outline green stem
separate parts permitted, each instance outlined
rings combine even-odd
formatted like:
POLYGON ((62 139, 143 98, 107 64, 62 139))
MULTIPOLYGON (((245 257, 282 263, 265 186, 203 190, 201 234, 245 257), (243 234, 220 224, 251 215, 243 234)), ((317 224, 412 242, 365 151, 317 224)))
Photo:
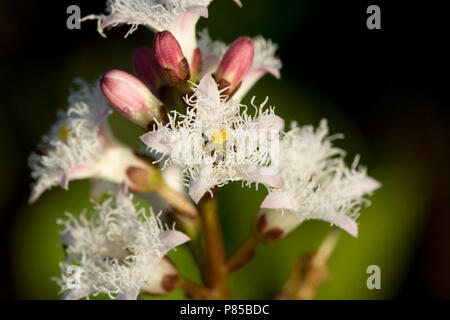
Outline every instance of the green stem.
POLYGON ((340 235, 340 229, 334 229, 328 234, 314 255, 306 254, 302 256, 292 269, 288 280, 281 291, 275 299, 287 299, 308 300, 313 299, 319 286, 328 278, 327 263, 336 245, 340 235))
POLYGON ((257 246, 261 243, 262 239, 256 235, 253 231, 244 241, 241 245, 230 257, 227 262, 227 266, 229 273, 234 272, 242 268, 250 262, 254 256, 257 246))
POLYGON ((192 225, 196 224, 195 220, 198 216, 197 210, 193 203, 186 198, 183 194, 177 192, 172 189, 161 179, 158 185, 155 189, 155 191, 158 195, 169 203, 176 211, 181 217, 186 217, 185 221, 187 224, 189 217, 192 221, 192 225))
POLYGON ((205 287, 195 283, 183 277, 179 276, 178 281, 178 286, 185 292, 186 296, 190 299, 195 299, 197 300, 202 299, 206 299, 211 293, 209 289, 205 287))
POLYGON ((206 282, 212 293, 210 298, 215 299, 229 299, 230 295, 228 271, 226 264, 226 257, 221 232, 217 209, 217 202, 215 198, 211 198, 209 194, 206 194, 199 204, 199 210, 202 223, 203 238, 205 250, 206 274, 206 282))

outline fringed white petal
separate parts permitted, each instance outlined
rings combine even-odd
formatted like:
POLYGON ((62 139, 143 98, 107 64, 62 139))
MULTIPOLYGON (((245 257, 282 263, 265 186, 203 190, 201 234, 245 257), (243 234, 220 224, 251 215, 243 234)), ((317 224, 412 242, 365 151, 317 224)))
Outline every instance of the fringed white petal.
POLYGON ((267 73, 267 70, 262 68, 253 68, 249 70, 249 71, 244 77, 242 80, 241 84, 237 91, 234 93, 233 98, 239 100, 239 101, 243 99, 250 90, 255 84, 258 81, 267 73))
POLYGON ((280 190, 277 190, 270 193, 266 197, 262 203, 260 207, 262 208, 271 209, 284 209, 292 211, 294 211, 298 208, 293 204, 290 196, 286 193, 280 190))
POLYGON ((196 178, 192 178, 190 181, 189 190, 189 194, 195 203, 199 204, 198 203, 205 193, 207 193, 215 184, 210 182, 209 179, 198 177, 196 178))
MULTIPOLYGON (((180 14, 174 21, 171 26, 168 30, 172 33, 179 43, 183 53, 189 64, 191 65, 194 52, 197 47, 196 34, 196 24, 200 16, 197 14, 189 12, 185 12, 187 13, 180 14)), ((198 7, 205 9, 207 15, 207 11, 205 7, 198 7)))
POLYGON ((122 185, 114 196, 100 204, 96 204, 94 213, 88 217, 84 211, 78 219, 68 213, 68 221, 58 221, 65 227, 60 234, 65 237, 71 235, 66 247, 67 259, 60 264, 62 273, 61 278, 55 280, 60 285, 65 298, 76 299, 102 293, 108 294, 111 298, 122 299, 136 299, 140 288, 151 278, 153 271, 167 251, 189 239, 180 232, 168 229, 150 209, 150 215, 147 215, 144 209, 137 209, 132 201, 132 196, 127 194, 126 189, 122 185), (71 274, 70 269, 74 267, 79 268, 78 283, 73 283, 70 278, 71 274))
POLYGON ((358 225, 355 220, 348 216, 343 214, 339 214, 329 213, 331 214, 322 215, 321 220, 329 222, 333 225, 334 225, 342 229, 347 232, 354 237, 358 237, 358 225))
POLYGON ((356 157, 350 168, 346 166, 344 160, 345 152, 333 146, 332 141, 342 136, 340 135, 328 136, 328 129, 327 122, 323 120, 316 130, 312 126, 298 127, 294 123, 292 129, 282 137, 280 144, 280 162, 279 167, 282 187, 271 192, 262 203, 261 208, 288 210, 296 214, 302 219, 318 219, 329 222, 341 228, 356 237, 358 233, 358 227, 356 222, 361 206, 370 204, 365 195, 369 195, 380 186, 379 182, 368 176, 365 168, 358 166, 359 157, 356 157))
POLYGON ((268 187, 280 185, 276 172, 264 172, 264 169, 269 169, 271 164, 272 149, 271 145, 278 141, 279 130, 283 127, 283 120, 275 115, 273 106, 266 108, 267 99, 258 106, 251 102, 255 115, 248 114, 248 107, 224 95, 211 75, 205 75, 195 87, 193 96, 185 97, 185 103, 189 106, 184 114, 173 112, 168 115, 169 121, 168 125, 158 125, 157 129, 146 134, 141 138, 150 150, 161 152, 167 156, 164 161, 164 169, 173 163, 180 167, 191 195, 195 202, 199 201, 205 193, 215 186, 222 186, 232 181, 242 181, 249 186, 253 183, 262 183, 268 187))
POLYGON ((111 112, 102 94, 98 84, 90 85, 79 79, 75 81, 79 86, 78 90, 71 93, 68 100, 69 104, 67 112, 59 111, 57 123, 52 127, 48 135, 44 136, 38 148, 43 151, 43 155, 33 153, 28 160, 32 171, 32 176, 36 181, 32 188, 32 193, 29 201, 33 202, 46 190, 61 183, 63 187, 67 187, 68 181, 79 177, 86 177, 89 173, 80 169, 89 167, 96 159, 106 141, 99 133, 105 119, 111 112))
POLYGON ((220 104, 220 93, 217 84, 211 75, 207 75, 203 77, 199 83, 198 87, 196 89, 196 94, 200 95, 202 97, 207 97, 208 100, 211 105, 216 105, 220 104))
POLYGON ((105 37, 104 30, 109 27, 113 27, 124 24, 130 26, 130 28, 125 36, 126 37, 135 31, 139 25, 143 25, 149 28, 155 32, 159 32, 165 30, 171 30, 177 18, 184 13, 190 13, 197 16, 208 17, 208 12, 207 8, 211 0, 107 0, 106 9, 107 14, 93 15, 86 16, 82 20, 98 20, 98 32, 105 37))
POLYGON ((183 244, 189 241, 190 239, 188 236, 183 233, 179 231, 173 230, 168 230, 160 233, 159 238, 162 244, 161 250, 164 254, 178 246, 183 244))
POLYGON ((140 140, 150 148, 154 151, 164 154, 168 154, 172 151, 171 142, 172 142, 171 137, 166 135, 164 131, 156 130, 157 131, 152 131, 148 132, 140 137, 140 140))

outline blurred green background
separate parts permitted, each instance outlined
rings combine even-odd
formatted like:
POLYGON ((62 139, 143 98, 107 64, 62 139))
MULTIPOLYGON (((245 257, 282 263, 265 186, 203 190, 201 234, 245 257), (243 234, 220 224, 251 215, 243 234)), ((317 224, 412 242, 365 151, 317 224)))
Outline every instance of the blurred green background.
MULTIPOLYGON (((343 132, 346 138, 336 144, 348 151, 348 159, 359 153, 370 174, 383 184, 371 199, 372 206, 361 209, 359 237, 355 239, 344 234, 329 264, 331 279, 319 289, 318 299, 450 298, 450 223, 448 197, 450 176, 448 166, 448 98, 441 64, 446 53, 437 39, 442 31, 431 9, 382 3, 382 30, 368 31, 365 26, 367 3, 345 4, 328 1, 291 1, 243 0, 244 8, 240 9, 229 0, 214 0, 210 8, 210 18, 200 20, 199 30, 208 27, 212 37, 230 42, 241 35, 264 35, 280 45, 279 54, 284 64, 281 81, 267 76, 249 93, 260 101, 269 96, 269 102, 286 121, 296 120, 301 124, 317 124, 321 118, 328 118, 332 133, 343 132), (381 267, 381 290, 368 290, 366 268, 373 263, 381 267), (418 26, 406 24, 407 18, 420 13, 426 22, 418 26)), ((67 211, 77 213, 90 206, 88 181, 71 182, 70 193, 57 188, 47 193, 33 206, 27 204, 30 181, 26 158, 56 118, 56 109, 65 107, 72 79, 78 76, 92 82, 109 69, 120 69, 132 72, 131 53, 136 46, 152 44, 152 33, 142 28, 123 40, 127 27, 110 30, 107 39, 100 37, 93 22, 83 23, 81 30, 67 30, 66 25, 66 7, 71 4, 79 4, 83 15, 103 12, 104 1, 65 1, 51 2, 33 1, 0 3, 1 78, 2 102, 0 124, 1 158, 0 198, 3 251, 0 297, 18 299, 58 299, 58 287, 49 278, 59 275, 58 263, 63 257, 56 221, 67 211)), ((233 297, 243 299, 269 299, 275 295, 287 277, 291 266, 300 254, 314 250, 330 229, 327 223, 311 221, 304 224, 283 241, 261 247, 252 263, 233 277, 233 297)), ((219 195, 220 214, 227 252, 231 253, 247 235, 257 209, 266 193, 264 189, 243 189, 236 183, 222 188, 219 195)), ((135 148, 141 147, 137 137, 141 132, 116 113, 111 118, 115 135, 135 148)), ((196 280, 198 276, 186 248, 170 254, 186 276, 196 280)), ((173 292, 169 298, 182 298, 181 292, 173 292)))

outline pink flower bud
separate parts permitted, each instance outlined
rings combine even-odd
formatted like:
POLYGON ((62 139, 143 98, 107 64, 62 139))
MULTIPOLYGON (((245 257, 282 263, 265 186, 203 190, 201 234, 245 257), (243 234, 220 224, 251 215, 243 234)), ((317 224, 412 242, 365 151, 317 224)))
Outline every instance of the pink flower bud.
POLYGON ((149 87, 152 92, 159 98, 159 91, 164 81, 162 78, 162 70, 158 63, 156 59, 155 54, 153 49, 148 47, 143 46, 134 50, 133 57, 133 63, 135 72, 138 78, 149 87))
POLYGON ((163 116, 162 111, 162 104, 139 79, 123 71, 117 70, 112 70, 105 73, 100 81, 101 88, 104 95, 113 106, 117 110, 126 117, 140 126, 146 129, 149 124, 155 119, 161 120, 163 116))
POLYGON ((189 64, 187 60, 184 56, 180 46, 178 42, 172 34, 168 31, 163 31, 156 34, 154 40, 154 47, 156 59, 163 70, 163 75, 165 80, 169 85, 173 86, 184 80, 189 79, 190 75, 189 68, 189 64))
POLYGON ((221 88, 229 87, 228 94, 232 94, 238 87, 243 78, 247 73, 252 65, 254 54, 254 41, 248 37, 243 36, 238 38, 232 43, 222 59, 215 75, 216 80, 221 88))

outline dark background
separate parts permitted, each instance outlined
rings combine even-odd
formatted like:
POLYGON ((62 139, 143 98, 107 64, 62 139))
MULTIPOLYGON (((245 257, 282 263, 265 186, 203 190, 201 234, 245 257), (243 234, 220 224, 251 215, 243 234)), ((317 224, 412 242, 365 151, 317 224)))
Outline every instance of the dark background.
MULTIPOLYGON (((379 296, 351 295, 320 296, 330 298, 450 298, 450 245, 448 129, 448 37, 446 12, 439 2, 383 1, 295 1, 243 0, 244 8, 239 10, 230 0, 214 0, 210 8, 210 19, 200 21, 200 30, 207 25, 212 36, 228 42, 243 34, 252 36, 262 34, 280 44, 279 55, 283 62, 282 78, 279 82, 266 76, 252 93, 263 99, 266 94, 285 119, 297 119, 300 124, 317 123, 323 117, 328 117, 332 132, 344 132, 347 138, 339 145, 349 150, 349 154, 361 153, 363 162, 383 184, 383 189, 372 199, 375 207, 370 214, 392 209, 378 227, 373 226, 371 246, 381 253, 392 250, 395 256, 400 254, 402 262, 396 265, 396 281, 389 290, 379 296), (371 3, 381 6, 381 30, 367 30, 366 25, 366 9, 371 3), (408 211, 409 205, 418 211, 410 216, 414 226, 397 222, 396 209, 408 211), (377 202, 386 204, 376 208, 377 202), (392 228, 383 229, 384 223, 392 228)), ((0 298, 48 298, 45 289, 40 296, 38 285, 24 280, 34 276, 26 273, 43 259, 48 259, 45 252, 36 252, 31 243, 42 241, 46 231, 30 234, 27 228, 40 225, 34 221, 46 213, 31 209, 26 203, 30 182, 27 158, 33 148, 55 119, 55 110, 65 106, 67 94, 73 78, 79 76, 92 81, 108 69, 117 68, 131 71, 131 53, 134 47, 144 44, 151 45, 152 33, 141 27, 127 39, 122 39, 128 27, 116 28, 107 33, 108 39, 103 39, 97 33, 94 21, 83 23, 81 30, 67 30, 66 25, 66 7, 71 4, 79 4, 83 15, 103 12, 104 1, 1 1, 0 6, 0 85, 1 91, 0 138, 2 149, 0 190, 2 258, 0 298)), ((119 126, 121 119, 116 118, 117 136, 131 140, 124 126, 119 126)), ((231 234, 231 249, 243 238, 231 234)), ((67 209, 62 199, 59 205, 60 215, 67 209)), ((233 190, 225 189, 224 198, 235 195, 233 190)), ((323 236, 323 226, 314 225, 310 230, 319 230, 323 236)), ((224 226, 233 222, 233 218, 224 218, 224 226)), ((56 190, 58 196, 69 194, 56 190)), ((81 191, 84 185, 75 185, 81 191)))

